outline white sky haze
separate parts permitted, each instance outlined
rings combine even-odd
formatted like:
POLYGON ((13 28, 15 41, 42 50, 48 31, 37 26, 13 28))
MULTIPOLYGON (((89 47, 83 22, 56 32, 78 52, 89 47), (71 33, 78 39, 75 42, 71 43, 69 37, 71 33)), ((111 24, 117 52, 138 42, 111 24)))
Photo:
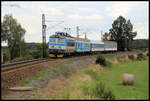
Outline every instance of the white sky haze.
MULTIPOLYGON (((47 21, 48 20, 52 22, 46 22, 47 27, 46 38, 47 43, 48 41, 49 36, 53 34, 57 31, 65 31, 64 28, 71 28, 71 30, 69 31, 72 36, 76 36, 76 26, 79 26, 80 30, 81 37, 84 37, 84 32, 88 33, 87 34, 87 38, 93 40, 101 40, 101 30, 104 34, 104 32, 108 32, 113 22, 118 16, 122 15, 126 20, 130 19, 130 20, 133 25, 133 31, 137 31, 137 35, 135 39, 148 39, 149 37, 149 3, 147 2, 129 2, 131 1, 126 2, 122 1, 110 2, 102 2, 98 1, 92 2, 93 1, 87 2, 75 2, 71 1, 71 2, 66 1, 60 2, 47 2, 49 1, 43 2, 42 1, 36 2, 29 2, 31 1, 23 2, 3 1, 1 4, 1 16, 1 23, 5 14, 12 14, 15 19, 17 19, 17 22, 21 24, 23 28, 27 29, 26 30, 25 39, 26 42, 42 42, 42 27, 41 29, 42 21, 42 14, 44 13, 47 21), (10 5, 19 5, 19 7, 13 6, 7 6, 10 5)), ((6 45, 6 43, 2 43, 2 45, 6 45)))

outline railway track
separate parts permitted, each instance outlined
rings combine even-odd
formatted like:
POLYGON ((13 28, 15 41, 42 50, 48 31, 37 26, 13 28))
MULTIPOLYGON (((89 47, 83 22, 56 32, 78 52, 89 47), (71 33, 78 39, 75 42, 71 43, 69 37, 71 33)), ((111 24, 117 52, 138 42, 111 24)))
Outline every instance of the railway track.
MULTIPOLYGON (((2 72, 4 72, 15 69, 30 65, 31 65, 44 62, 44 61, 55 60, 57 59, 49 58, 42 58, 40 59, 36 59, 24 61, 12 63, 6 64, 2 64, 1 69, 2 72)), ((115 52, 117 53, 105 54, 102 55, 115 55, 119 53, 123 54, 121 53, 123 52, 115 52)), ((79 55, 75 56, 71 56, 62 58, 63 59, 70 58, 79 57, 79 56, 79 55)), ((94 55, 98 55, 96 54, 91 54, 94 55)), ((86 56, 84 55, 82 55, 82 56, 86 56)), ((81 56, 80 54, 80 58, 81 56)))
POLYGON ((26 66, 35 64, 48 61, 53 60, 55 59, 46 58, 42 58, 40 59, 36 59, 24 61, 17 62, 6 64, 2 64, 1 69, 2 72, 4 72, 15 69, 20 68, 26 66))

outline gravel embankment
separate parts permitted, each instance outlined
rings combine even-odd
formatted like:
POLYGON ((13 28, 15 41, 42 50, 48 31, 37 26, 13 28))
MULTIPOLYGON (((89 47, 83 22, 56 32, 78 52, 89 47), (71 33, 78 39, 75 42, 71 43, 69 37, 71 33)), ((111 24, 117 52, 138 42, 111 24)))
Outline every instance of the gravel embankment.
MULTIPOLYGON (((57 71, 47 72, 37 80, 32 80, 27 84, 26 85, 26 86, 33 87, 35 89, 45 87, 51 80, 56 78, 60 75, 61 77, 61 75, 65 75, 66 74, 67 76, 67 73, 74 72, 80 67, 82 67, 86 66, 90 63, 96 58, 93 57, 89 58, 89 57, 87 58, 83 57, 85 58, 81 57, 82 58, 75 61, 70 62, 72 61, 70 61, 68 64, 68 62, 64 64, 64 68, 61 68, 61 67, 57 69, 55 70, 57 71)), ((54 66, 53 68, 55 68, 54 66)))

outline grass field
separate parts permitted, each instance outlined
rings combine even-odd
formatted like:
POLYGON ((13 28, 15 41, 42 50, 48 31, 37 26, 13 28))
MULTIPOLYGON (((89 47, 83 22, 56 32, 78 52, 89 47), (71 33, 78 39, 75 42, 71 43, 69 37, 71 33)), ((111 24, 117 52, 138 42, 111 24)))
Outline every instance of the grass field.
POLYGON ((148 99, 149 97, 149 71, 148 60, 144 60, 146 61, 137 61, 126 63, 121 63, 114 66, 101 73, 101 75, 99 75, 99 77, 105 84, 111 88, 113 92, 116 97, 116 99, 148 99), (132 86, 126 86, 122 85, 122 77, 123 73, 130 73, 134 75, 134 85, 132 86))
POLYGON ((106 96, 112 97, 112 95, 114 95, 116 100, 123 99, 148 99, 149 97, 149 67, 148 60, 144 60, 142 61, 135 61, 123 63, 116 64, 109 68, 104 69, 100 66, 95 64, 90 65, 86 68, 83 68, 78 74, 73 77, 72 81, 69 82, 61 91, 57 93, 56 99, 106 99, 106 96), (134 75, 134 85, 130 86, 126 86, 122 85, 122 77, 123 73, 130 73, 134 75), (103 83, 105 87, 104 96, 100 96, 102 95, 98 93, 103 92, 101 91, 102 87, 100 87, 99 82, 99 81, 103 83))

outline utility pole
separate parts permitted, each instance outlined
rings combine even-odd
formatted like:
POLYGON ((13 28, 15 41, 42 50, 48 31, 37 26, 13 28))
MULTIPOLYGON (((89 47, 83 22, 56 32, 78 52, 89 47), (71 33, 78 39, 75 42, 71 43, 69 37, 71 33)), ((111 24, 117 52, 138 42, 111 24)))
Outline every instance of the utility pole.
POLYGON ((76 27, 77 31, 77 38, 79 38, 79 26, 76 27))
POLYGON ((102 35, 103 31, 101 31, 101 41, 103 41, 103 33, 102 35))
POLYGON ((85 39, 87 39, 87 36, 85 31, 84 33, 85 35, 85 39))
POLYGON ((43 48, 43 58, 45 58, 46 54, 46 29, 45 20, 45 16, 46 15, 42 14, 42 36, 43 48))

